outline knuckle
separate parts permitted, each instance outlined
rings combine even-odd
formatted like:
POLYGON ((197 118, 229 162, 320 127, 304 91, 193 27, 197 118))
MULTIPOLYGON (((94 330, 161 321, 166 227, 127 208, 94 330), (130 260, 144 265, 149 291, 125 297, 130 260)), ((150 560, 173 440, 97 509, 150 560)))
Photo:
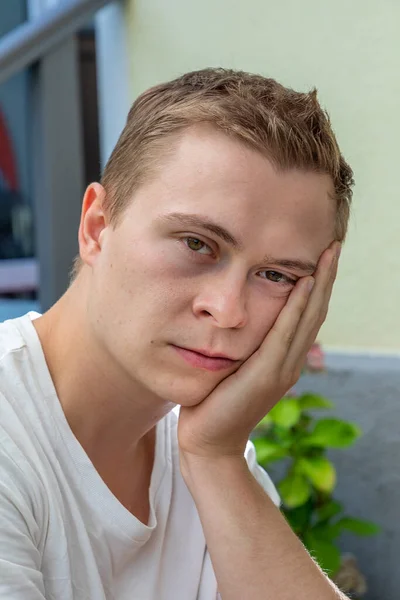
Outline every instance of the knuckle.
POLYGON ((313 316, 310 321, 310 329, 314 330, 315 329, 319 329, 325 320, 327 315, 327 311, 325 308, 321 307, 321 309, 315 314, 313 316))
POLYGON ((278 324, 274 324, 274 325, 271 330, 272 331, 276 334, 285 345, 290 345, 292 342, 294 337, 295 331, 292 329, 288 329, 280 328, 278 324))
POLYGON ((290 386, 292 387, 299 379, 301 375, 302 371, 302 369, 301 367, 297 367, 293 370, 292 375, 292 377, 290 386))
POLYGON ((295 366, 297 367, 292 367, 285 372, 282 378, 282 387, 286 389, 287 390, 291 388, 296 384, 300 377, 301 376, 302 368, 301 366, 295 366))
POLYGON ((325 322, 327 317, 328 311, 327 307, 326 307, 322 309, 319 319, 319 324, 321 325, 325 322))
POLYGON ((285 344, 289 345, 289 347, 292 343, 295 335, 295 331, 293 330, 289 330, 284 332, 283 337, 285 344))

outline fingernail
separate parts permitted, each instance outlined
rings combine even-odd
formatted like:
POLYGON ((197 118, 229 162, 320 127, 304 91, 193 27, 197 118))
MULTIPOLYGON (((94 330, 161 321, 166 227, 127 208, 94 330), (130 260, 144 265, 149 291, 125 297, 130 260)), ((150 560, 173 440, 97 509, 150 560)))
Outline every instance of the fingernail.
POLYGON ((315 280, 313 279, 309 279, 307 283, 307 288, 309 292, 311 292, 314 286, 315 282, 315 280))

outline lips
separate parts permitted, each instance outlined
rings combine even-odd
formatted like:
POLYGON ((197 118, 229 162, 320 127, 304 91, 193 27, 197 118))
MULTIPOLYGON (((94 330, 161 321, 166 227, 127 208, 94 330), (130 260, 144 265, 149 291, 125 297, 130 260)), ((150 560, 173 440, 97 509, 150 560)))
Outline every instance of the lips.
POLYGON ((230 360, 234 362, 236 359, 224 354, 213 353, 206 350, 201 349, 197 349, 189 348, 191 349, 186 349, 199 354, 211 358, 218 358, 230 360))
POLYGON ((238 361, 221 354, 216 355, 212 354, 205 350, 194 350, 172 345, 174 349, 184 361, 193 367, 213 371, 225 370, 230 368, 238 361))

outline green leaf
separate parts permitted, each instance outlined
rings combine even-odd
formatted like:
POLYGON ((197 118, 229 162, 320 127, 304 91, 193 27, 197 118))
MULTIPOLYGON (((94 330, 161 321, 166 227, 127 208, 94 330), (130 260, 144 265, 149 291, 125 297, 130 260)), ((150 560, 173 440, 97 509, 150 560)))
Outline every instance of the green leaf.
POLYGON ((320 395, 311 393, 305 393, 298 398, 299 403, 301 410, 316 409, 330 409, 334 408, 334 404, 331 401, 320 395))
POLYGON ((323 522, 317 524, 311 528, 311 532, 316 539, 324 541, 333 542, 336 538, 340 536, 341 532, 341 527, 337 523, 331 524, 327 522, 323 522))
POLYGON ((271 440, 264 438, 254 438, 253 441, 256 451, 257 459, 260 464, 283 458, 288 456, 288 451, 283 448, 280 444, 271 440))
POLYGON ((331 447, 340 448, 347 447, 353 444, 356 439, 361 435, 361 430, 357 425, 337 419, 327 418, 317 422, 315 427, 308 437, 305 437, 301 442, 302 446, 310 446, 331 447))
POLYGON ((270 412, 269 414, 273 422, 278 425, 287 429, 293 427, 298 421, 301 415, 301 412, 298 400, 297 398, 282 398, 270 412))
POLYGON ((336 483, 336 472, 332 463, 325 456, 321 456, 317 457, 303 457, 298 460, 296 464, 296 470, 306 476, 311 482, 317 490, 328 493, 332 492, 336 483))
POLYGON ((329 542, 317 539, 310 533, 308 533, 304 540, 307 548, 320 566, 329 576, 333 576, 339 569, 341 562, 339 549, 333 544, 329 542))
POLYGON ((288 448, 292 445, 293 441, 293 435, 291 430, 283 427, 279 425, 273 424, 273 433, 275 437, 277 442, 283 447, 288 448))
POLYGON ((343 507, 338 501, 331 500, 318 507, 316 510, 317 515, 320 522, 328 520, 334 516, 338 514, 343 511, 343 507))
POLYGON ((305 477, 300 474, 293 473, 289 475, 278 484, 278 488, 283 502, 289 508, 294 508, 302 505, 308 500, 311 494, 311 486, 305 477))
POLYGON ((310 501, 309 501, 295 508, 291 509, 287 509, 283 510, 285 516, 292 529, 299 535, 308 525, 311 519, 312 513, 312 505, 310 501))
POLYGON ((341 529, 345 529, 350 531, 357 535, 362 536, 366 536, 375 535, 381 531, 381 528, 377 525, 369 521, 358 519, 346 517, 338 520, 338 525, 341 529))
POLYGON ((269 413, 257 424, 257 425, 255 429, 265 429, 269 427, 272 423, 273 422, 271 417, 269 413))

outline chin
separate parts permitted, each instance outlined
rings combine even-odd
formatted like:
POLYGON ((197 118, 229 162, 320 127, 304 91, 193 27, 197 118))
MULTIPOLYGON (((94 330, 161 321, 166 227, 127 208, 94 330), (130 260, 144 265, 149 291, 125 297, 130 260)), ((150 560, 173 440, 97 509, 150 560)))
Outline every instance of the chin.
POLYGON ((194 379, 188 380, 182 377, 178 380, 178 384, 176 380, 172 381, 171 379, 162 386, 156 386, 160 389, 154 391, 166 401, 182 406, 189 407, 198 405, 211 393, 220 382, 220 380, 204 380, 194 379))

